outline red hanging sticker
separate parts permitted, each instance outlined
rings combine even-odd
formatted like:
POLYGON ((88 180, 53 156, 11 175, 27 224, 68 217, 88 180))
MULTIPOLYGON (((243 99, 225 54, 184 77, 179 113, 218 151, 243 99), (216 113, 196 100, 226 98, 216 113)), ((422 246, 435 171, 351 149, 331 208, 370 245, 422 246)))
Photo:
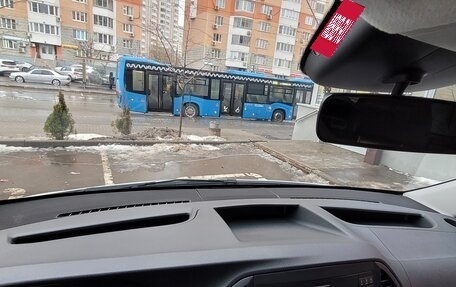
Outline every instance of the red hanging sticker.
POLYGON ((364 9, 364 6, 358 4, 348 0, 344 0, 339 6, 336 11, 312 45, 311 49, 320 54, 328 58, 331 57, 354 24, 364 9))

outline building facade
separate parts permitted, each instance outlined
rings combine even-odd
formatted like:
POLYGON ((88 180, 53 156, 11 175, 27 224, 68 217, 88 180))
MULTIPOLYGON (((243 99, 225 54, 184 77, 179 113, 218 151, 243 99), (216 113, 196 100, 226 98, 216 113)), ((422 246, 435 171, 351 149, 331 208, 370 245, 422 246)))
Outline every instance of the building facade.
POLYGON ((89 63, 115 61, 119 55, 124 54, 139 55, 141 39, 141 0, 34 0, 24 1, 0 0, 0 13, 2 29, 0 35, 2 42, 0 49, 0 56, 8 58, 29 61, 41 66, 53 67, 61 64, 79 63, 85 60, 89 63))
POLYGON ((273 75, 279 78, 294 77, 301 77, 303 73, 299 72, 299 63, 301 56, 316 28, 330 6, 329 0, 263 0, 259 1, 243 0, 186 0, 188 20, 185 24, 184 46, 187 45, 187 61, 191 67, 199 69, 209 64, 212 70, 222 71, 228 69, 246 70, 257 71, 273 75))
POLYGON ((143 30, 141 37, 141 54, 146 57, 155 59, 162 62, 177 64, 177 66, 182 53, 183 25, 183 19, 185 7, 185 2, 178 0, 143 0, 142 21, 143 30))

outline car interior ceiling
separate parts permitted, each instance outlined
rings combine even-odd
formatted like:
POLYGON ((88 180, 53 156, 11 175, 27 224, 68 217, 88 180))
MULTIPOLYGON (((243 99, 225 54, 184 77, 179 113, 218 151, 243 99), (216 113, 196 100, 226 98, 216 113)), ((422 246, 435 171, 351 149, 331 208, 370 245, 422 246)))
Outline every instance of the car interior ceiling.
MULTIPOLYGON (((407 92, 426 90, 452 85, 456 76, 456 66, 455 7, 451 0, 432 1, 432 6, 429 1, 389 1, 362 0, 356 2, 365 6, 365 10, 331 58, 326 58, 319 55, 310 49, 311 45, 329 20, 328 18, 320 25, 313 38, 307 47, 301 60, 301 70, 318 84, 343 89, 377 92, 391 92, 397 82, 410 82, 407 92)), ((332 11, 337 8, 341 1, 336 1, 332 11)))

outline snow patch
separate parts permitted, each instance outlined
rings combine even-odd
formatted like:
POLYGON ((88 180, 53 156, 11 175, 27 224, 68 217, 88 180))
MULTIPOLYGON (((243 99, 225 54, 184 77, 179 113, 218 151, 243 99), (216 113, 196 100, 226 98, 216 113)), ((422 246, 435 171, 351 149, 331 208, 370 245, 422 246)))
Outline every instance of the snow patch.
POLYGON ((82 133, 80 134, 70 134, 68 137, 68 139, 73 140, 87 140, 99 138, 105 137, 107 136, 96 134, 86 133, 82 133))
POLYGON ((190 141, 225 141, 225 139, 221 137, 215 136, 205 136, 203 137, 195 135, 187 135, 183 138, 186 139, 190 141))
POLYGON ((0 153, 8 154, 8 153, 27 152, 34 152, 39 151, 39 149, 30 147, 19 147, 3 145, 0 145, 0 153))

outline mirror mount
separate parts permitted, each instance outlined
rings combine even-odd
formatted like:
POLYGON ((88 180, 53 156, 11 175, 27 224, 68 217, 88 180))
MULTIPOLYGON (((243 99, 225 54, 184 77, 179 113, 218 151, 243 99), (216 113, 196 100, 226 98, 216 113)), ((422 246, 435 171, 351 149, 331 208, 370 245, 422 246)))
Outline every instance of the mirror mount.
POLYGON ((383 81, 385 83, 394 83, 395 85, 392 91, 391 95, 394 96, 401 96, 409 85, 413 85, 417 84, 421 82, 426 73, 419 69, 411 69, 407 71, 402 73, 398 73, 388 78, 383 81))

